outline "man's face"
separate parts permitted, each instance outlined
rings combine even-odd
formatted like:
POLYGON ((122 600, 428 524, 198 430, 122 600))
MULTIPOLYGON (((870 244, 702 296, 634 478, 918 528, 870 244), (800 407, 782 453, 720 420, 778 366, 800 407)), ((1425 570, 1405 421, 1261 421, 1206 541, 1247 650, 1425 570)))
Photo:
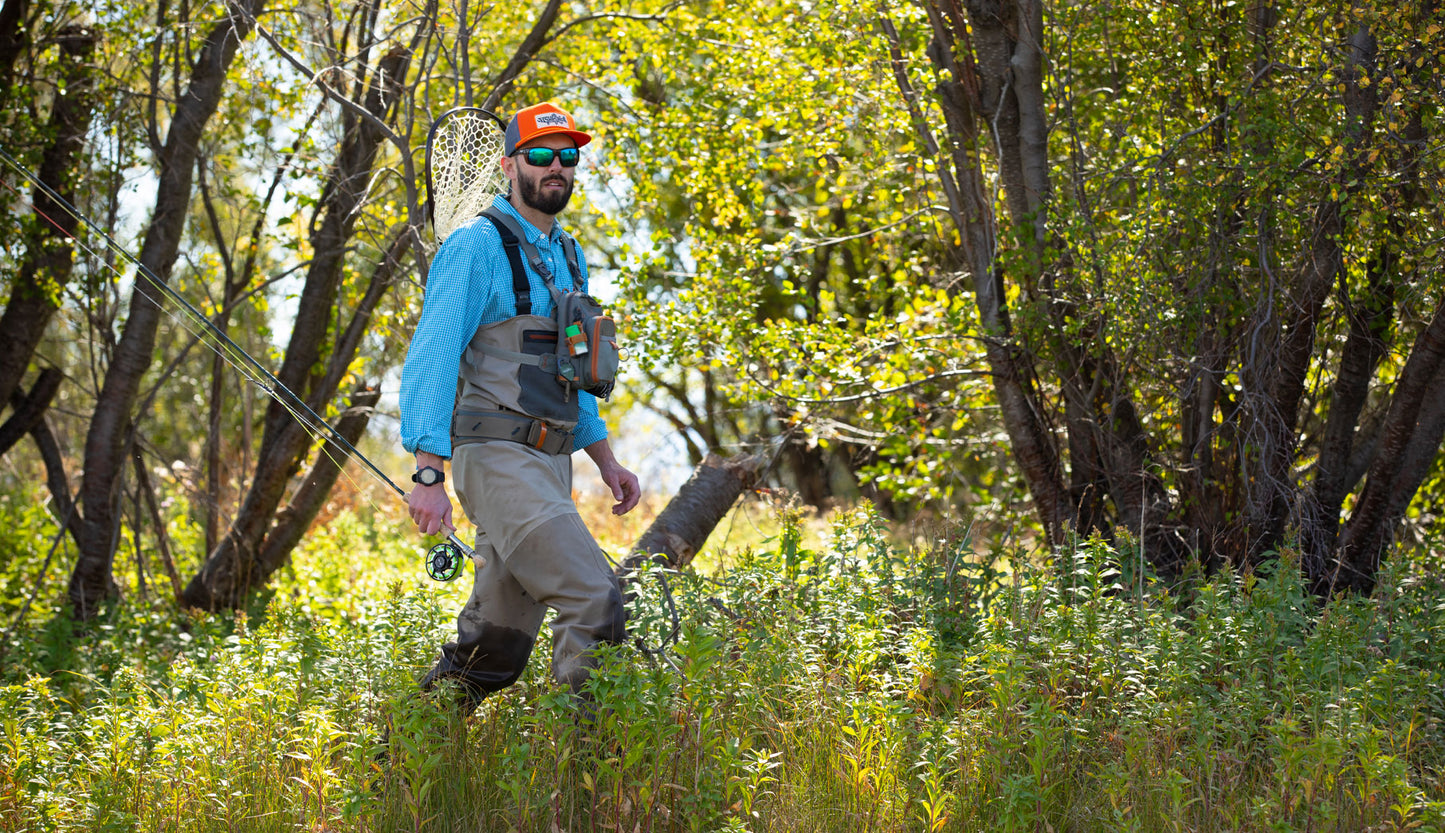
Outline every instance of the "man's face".
POLYGON ((555 216, 567 205, 573 190, 575 167, 564 167, 555 155, 548 166, 534 167, 526 161, 524 152, 527 148, 542 147, 556 149, 576 147, 575 142, 567 136, 555 134, 541 137, 520 147, 517 153, 504 159, 504 170, 525 205, 550 216, 555 216))

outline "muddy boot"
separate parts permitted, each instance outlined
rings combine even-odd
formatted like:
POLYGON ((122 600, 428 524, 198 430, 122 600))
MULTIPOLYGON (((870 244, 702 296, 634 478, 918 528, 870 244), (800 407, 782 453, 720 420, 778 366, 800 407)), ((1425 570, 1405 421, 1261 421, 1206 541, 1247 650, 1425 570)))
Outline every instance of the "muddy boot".
POLYGON ((439 687, 449 684, 456 690, 453 704, 459 716, 463 718, 471 716, 477 709, 488 693, 471 684, 460 674, 444 670, 440 661, 418 682, 419 688, 423 693, 431 693, 439 687))

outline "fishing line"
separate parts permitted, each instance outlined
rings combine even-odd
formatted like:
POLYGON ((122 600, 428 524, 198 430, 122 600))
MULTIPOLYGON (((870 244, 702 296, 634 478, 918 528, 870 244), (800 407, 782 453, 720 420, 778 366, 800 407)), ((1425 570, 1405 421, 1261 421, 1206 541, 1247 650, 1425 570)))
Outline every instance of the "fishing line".
MULTIPOLYGON (((17 161, 5 148, 0 147, 0 156, 11 168, 44 193, 70 216, 104 241, 109 248, 134 266, 140 276, 162 295, 179 306, 184 315, 178 314, 148 292, 139 277, 133 286, 135 290, 218 355, 246 379, 258 387, 286 410, 311 437, 335 444, 348 457, 362 464, 366 470, 405 501, 406 492, 402 489, 297 395, 283 384, 264 366, 172 287, 162 281, 126 249, 64 198, 17 161)), ((427 553, 425 565, 429 576, 440 581, 452 580, 460 573, 463 557, 473 557, 473 550, 453 533, 427 553)), ((98 256, 97 252, 50 217, 35 208, 38 214, 92 256, 98 256)), ((119 269, 108 263, 108 268, 120 275, 119 269)), ((323 442, 322 453, 327 453, 323 442)))

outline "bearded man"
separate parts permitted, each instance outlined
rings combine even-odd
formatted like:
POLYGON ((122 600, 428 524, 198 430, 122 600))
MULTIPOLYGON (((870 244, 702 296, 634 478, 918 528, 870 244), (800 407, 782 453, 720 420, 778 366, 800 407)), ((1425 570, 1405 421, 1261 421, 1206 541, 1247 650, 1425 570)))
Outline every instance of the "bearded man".
POLYGON ((595 647, 624 639, 625 612, 617 578, 572 501, 571 452, 584 449, 615 498, 614 514, 628 513, 640 499, 639 479, 615 460, 594 395, 558 384, 556 377, 516 357, 555 351, 558 337, 548 280, 560 290, 587 290, 587 268, 576 242, 555 219, 571 199, 580 149, 591 141, 565 110, 547 102, 519 110, 506 128, 504 154, 498 161, 511 186, 484 214, 450 233, 430 268, 423 309, 403 369, 400 401, 402 445, 416 456, 415 485, 407 497, 411 517, 424 535, 452 532, 452 505, 444 484, 448 459, 458 499, 477 531, 474 588, 458 617, 456 639, 442 646, 439 660, 420 682, 425 690, 446 678, 459 684, 467 714, 488 694, 515 683, 525 669, 546 610, 553 609, 553 677, 578 692, 591 671, 595 647))

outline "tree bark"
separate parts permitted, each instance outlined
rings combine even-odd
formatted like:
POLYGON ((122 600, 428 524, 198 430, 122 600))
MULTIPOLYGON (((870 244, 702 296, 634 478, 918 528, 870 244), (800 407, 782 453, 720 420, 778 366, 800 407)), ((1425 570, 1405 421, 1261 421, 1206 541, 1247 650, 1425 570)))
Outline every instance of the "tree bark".
MULTIPOLYGON (((328 440, 323 446, 311 470, 286 506, 278 515, 261 548, 255 569, 245 582, 248 587, 256 587, 265 583, 273 573, 283 565, 326 501, 348 457, 348 453, 341 444, 328 440)), ((351 395, 351 406, 342 413, 335 426, 335 431, 353 448, 364 433, 380 396, 380 388, 364 386, 351 395)))
POLYGON ((741 493, 756 484, 767 462, 763 456, 741 455, 725 459, 711 452, 633 546, 633 554, 624 560, 619 572, 624 577, 649 557, 670 568, 679 569, 689 565, 715 527, 732 507, 741 493))
POLYGON ((1350 461, 1355 449, 1356 428, 1369 396, 1371 380, 1387 349, 1385 335, 1394 318, 1394 289, 1392 274, 1396 266, 1387 243, 1367 267, 1368 286, 1363 297, 1350 304, 1346 312, 1350 327, 1331 392, 1328 415, 1313 479, 1304 501, 1301 520, 1301 548, 1305 574, 1316 582, 1329 574, 1325 566, 1337 542, 1340 515, 1344 500, 1356 481, 1351 476, 1350 461))
POLYGON ((12 415, 0 427, 0 456, 6 452, 26 434, 31 432, 41 422, 63 379, 63 373, 53 366, 42 371, 27 395, 13 389, 8 398, 12 405, 12 415))
POLYGON ((52 190, 67 202, 74 204, 76 170, 90 125, 93 108, 93 75, 89 63, 95 47, 95 35, 88 30, 73 28, 62 33, 59 39, 63 75, 48 123, 54 139, 45 150, 37 176, 44 187, 37 187, 33 193, 34 224, 26 236, 25 257, 15 275, 12 291, 0 321, 0 403, 8 402, 22 379, 71 278, 73 263, 72 239, 79 221, 59 205, 46 189, 52 190))
MULTIPOLYGON (((74 616, 85 621, 96 613, 100 603, 118 593, 112 576, 113 544, 118 522, 118 485, 125 460, 126 424, 130 421, 143 374, 150 367, 161 310, 141 287, 150 279, 137 274, 124 330, 108 366, 87 434, 81 502, 84 511, 80 555, 70 581, 69 596, 74 616)), ((205 126, 220 104, 226 76, 241 41, 249 35, 265 0, 239 0, 210 31, 193 65, 186 92, 177 103, 164 146, 160 153, 156 208, 143 240, 139 261, 159 282, 168 283, 190 204, 195 159, 205 126)))
MULTIPOLYGON (((1341 199, 1327 198, 1316 210, 1311 237, 1291 293, 1289 311, 1278 337, 1278 354, 1257 356, 1260 364, 1251 375, 1259 382, 1252 396, 1254 437, 1260 449, 1247 514, 1250 561, 1257 561, 1281 542, 1299 491, 1290 471, 1296 455, 1300 407, 1315 346, 1315 338, 1324 304, 1344 264, 1339 241, 1346 227, 1341 199)), ((1350 161, 1336 179, 1342 196, 1358 192, 1371 164, 1361 150, 1378 107, 1378 83, 1371 83, 1376 57, 1376 40, 1367 27, 1360 27, 1350 39, 1344 74, 1345 125, 1350 161)))
MULTIPOLYGON (((1015 337, 1007 304, 1003 270, 998 257, 997 223, 982 166, 983 131, 1011 116, 1000 107, 1012 54, 1008 47, 1003 22, 1015 16, 980 7, 980 15, 967 21, 953 0, 936 0, 926 5, 935 40, 928 53, 944 77, 937 88, 948 131, 948 144, 941 150, 924 118, 905 68, 896 31, 887 17, 880 21, 888 40, 896 79, 923 145, 940 160, 939 177, 960 240, 953 255, 972 279, 987 361, 1014 457, 1018 461, 1049 543, 1060 543, 1076 519, 1054 437, 1046 422, 1036 378, 1028 353, 1015 337), (976 25, 979 42, 976 58, 969 23, 976 25), (978 69, 986 64, 995 68, 993 73, 978 69)), ((1025 182, 1020 162, 1014 181, 1025 182)), ((946 287, 956 292, 951 279, 946 287)))
POLYGON ((1342 535, 1339 550, 1326 590, 1329 594, 1343 588, 1367 595, 1373 588, 1378 564, 1407 506, 1438 452, 1445 427, 1445 303, 1438 305, 1428 327, 1416 338, 1407 361, 1397 381, 1378 448, 1364 487, 1342 535))
MULTIPOLYGON (((256 546, 250 556, 234 545, 228 549, 227 544, 237 532, 234 526, 202 568, 188 583, 180 597, 183 605, 211 610, 242 605, 249 591, 264 584, 274 572, 283 565, 324 502, 349 455, 342 444, 329 438, 322 446, 311 471, 302 482, 287 505, 268 526, 266 538, 256 546)), ((352 406, 345 411, 333 428, 352 448, 364 433, 379 395, 379 390, 364 388, 353 395, 352 406)), ((265 520, 273 520, 269 512, 265 520)))

